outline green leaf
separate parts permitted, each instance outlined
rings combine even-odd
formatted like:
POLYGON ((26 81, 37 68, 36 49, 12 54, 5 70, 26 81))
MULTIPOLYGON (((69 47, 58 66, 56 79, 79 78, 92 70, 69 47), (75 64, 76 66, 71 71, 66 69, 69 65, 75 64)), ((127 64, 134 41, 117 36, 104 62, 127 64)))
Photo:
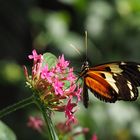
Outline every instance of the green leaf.
POLYGON ((16 140, 16 137, 12 130, 6 125, 1 121, 0 122, 0 140, 16 140))
POLYGON ((44 60, 42 64, 42 68, 43 67, 47 64, 49 68, 49 69, 56 65, 57 61, 57 57, 54 55, 50 53, 46 53, 44 54, 43 55, 43 59, 44 57, 43 61, 44 60))

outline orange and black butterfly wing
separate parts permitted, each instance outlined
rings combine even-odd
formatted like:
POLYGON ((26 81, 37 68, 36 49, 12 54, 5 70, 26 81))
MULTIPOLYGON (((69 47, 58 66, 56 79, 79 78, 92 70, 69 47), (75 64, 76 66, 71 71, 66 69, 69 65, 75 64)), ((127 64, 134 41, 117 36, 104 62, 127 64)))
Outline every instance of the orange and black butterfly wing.
MULTIPOLYGON (((90 89, 91 92, 94 93, 95 96, 101 100, 107 102, 115 102, 117 100, 117 96, 116 92, 108 82, 109 81, 107 81, 99 74, 102 74, 94 71, 91 71, 89 70, 84 77, 84 81, 87 88, 90 89)), ((85 94, 84 92, 83 95, 85 94)))
POLYGON ((129 74, 128 76, 125 72, 126 75, 122 74, 124 75, 115 74, 117 75, 113 76, 115 81, 116 81, 115 84, 118 89, 117 94, 117 100, 131 101, 135 101, 137 99, 138 95, 138 88, 137 90, 138 85, 136 84, 137 82, 133 79, 132 78, 129 74))
POLYGON ((140 64, 131 62, 113 62, 115 63, 110 63, 96 66, 92 68, 89 69, 84 76, 84 80, 86 85, 94 94, 97 98, 106 102, 115 102, 116 100, 120 100, 131 101, 136 100, 138 96, 138 91, 137 87, 140 86, 140 64))
MULTIPOLYGON (((94 67, 94 68, 91 69, 94 71, 103 71, 108 72, 113 76, 111 77, 114 81, 114 83, 113 88, 116 89, 118 97, 117 96, 117 100, 121 100, 132 101, 137 99, 138 95, 138 91, 137 87, 139 87, 140 85, 140 65, 139 63, 131 62, 113 62, 115 63, 110 63, 94 67)), ((105 74, 104 76, 105 80, 108 80, 108 76, 105 74)), ((108 82, 111 84, 112 84, 109 80, 108 82)))

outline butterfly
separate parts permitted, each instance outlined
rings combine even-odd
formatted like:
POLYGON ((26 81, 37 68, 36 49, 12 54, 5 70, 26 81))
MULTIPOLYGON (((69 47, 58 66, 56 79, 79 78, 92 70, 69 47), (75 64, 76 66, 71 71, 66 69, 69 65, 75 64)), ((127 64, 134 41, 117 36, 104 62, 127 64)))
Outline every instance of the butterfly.
POLYGON ((83 102, 85 107, 87 108, 88 106, 89 97, 88 96, 88 89, 99 99, 103 101, 113 103, 119 100, 130 101, 134 101, 137 99, 138 95, 138 88, 136 88, 140 86, 140 65, 139 63, 131 62, 114 62, 98 65, 97 65, 93 67, 89 67, 89 65, 88 61, 85 61, 81 68, 80 77, 82 77, 84 82, 83 89, 83 102))

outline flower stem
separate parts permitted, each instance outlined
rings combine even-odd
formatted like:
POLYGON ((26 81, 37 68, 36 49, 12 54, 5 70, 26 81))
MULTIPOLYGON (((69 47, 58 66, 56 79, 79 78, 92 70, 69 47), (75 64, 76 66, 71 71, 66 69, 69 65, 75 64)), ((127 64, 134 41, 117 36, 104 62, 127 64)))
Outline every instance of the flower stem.
POLYGON ((36 92, 38 91, 34 91, 34 98, 36 101, 37 106, 38 106, 41 111, 45 121, 47 129, 48 132, 47 132, 49 140, 59 140, 57 135, 55 131, 55 129, 50 116, 51 112, 50 110, 46 108, 45 103, 42 101, 41 100, 38 93, 36 92))
POLYGON ((50 140, 58 140, 58 137, 55 131, 55 130, 54 126, 50 117, 50 113, 51 113, 49 109, 45 109, 43 106, 42 110, 43 116, 45 120, 48 130, 50 136, 49 137, 50 140))
POLYGON ((33 103, 34 103, 34 99, 32 95, 31 97, 29 97, 20 101, 16 103, 1 110, 0 111, 0 119, 5 116, 13 112, 18 110, 19 109, 23 108, 33 103))

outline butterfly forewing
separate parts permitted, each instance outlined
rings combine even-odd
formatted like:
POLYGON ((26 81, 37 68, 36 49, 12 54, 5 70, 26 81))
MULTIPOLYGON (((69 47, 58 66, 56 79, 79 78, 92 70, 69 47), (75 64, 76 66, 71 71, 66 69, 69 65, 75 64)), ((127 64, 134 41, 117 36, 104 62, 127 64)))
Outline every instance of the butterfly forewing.
POLYGON ((132 62, 112 62, 114 63, 109 63, 96 66, 92 68, 86 69, 86 72, 83 77, 84 77, 84 82, 89 89, 93 92, 96 97, 106 102, 115 102, 116 100, 120 100, 131 101, 136 100, 138 96, 138 91, 137 87, 140 86, 140 64, 132 62))
POLYGON ((84 80, 87 86, 91 91, 92 92, 93 92, 95 96, 101 100, 103 100, 107 102, 115 102, 116 100, 115 96, 113 95, 115 95, 115 91, 106 80, 102 77, 101 77, 100 73, 99 73, 95 71, 91 71, 89 70, 84 78, 84 80))

